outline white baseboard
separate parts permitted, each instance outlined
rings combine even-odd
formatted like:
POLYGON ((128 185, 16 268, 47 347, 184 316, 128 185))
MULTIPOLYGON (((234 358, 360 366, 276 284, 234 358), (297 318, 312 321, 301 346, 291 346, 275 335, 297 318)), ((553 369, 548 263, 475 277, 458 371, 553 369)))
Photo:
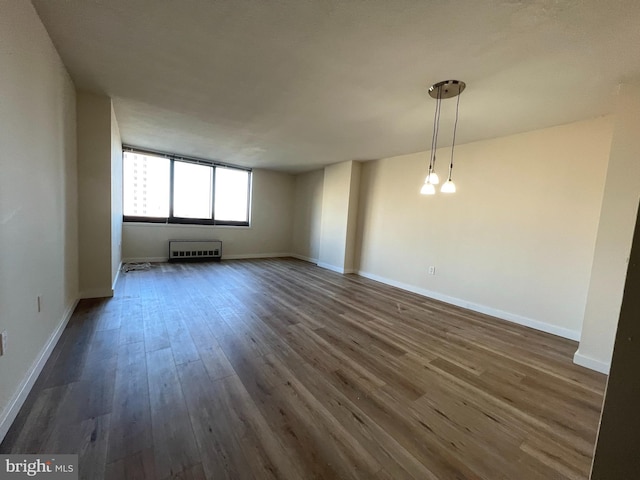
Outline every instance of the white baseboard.
POLYGON ((340 267, 335 266, 327 263, 321 262, 316 262, 319 267, 323 268, 342 274, 351 274, 357 273, 359 272, 355 269, 347 269, 340 267))
POLYGON ((311 263, 318 265, 318 259, 309 257, 302 255, 294 253, 292 253, 288 256, 311 263))
POLYGON ((66 310, 60 322, 51 335, 49 339, 32 365, 9 403, 0 416, 0 443, 3 440, 25 401, 64 330, 74 311, 80 299, 76 299, 66 310))
POLYGON ((83 299, 100 298, 104 298, 113 297, 115 291, 111 288, 97 288, 85 290, 80 293, 80 298, 83 299))
POLYGON ((608 375, 610 370, 610 363, 600 361, 589 356, 582 354, 579 349, 578 349, 574 355, 573 362, 578 365, 597 371, 604 374, 608 375))
POLYGON ((121 263, 123 265, 127 263, 164 263, 168 262, 168 257, 133 257, 129 258, 124 258, 121 263))
POLYGON ((117 282, 119 278, 122 268, 123 264, 122 260, 119 264, 115 277, 112 284, 112 290, 115 291, 117 282))
MULTIPOLYGON (((258 253, 236 254, 228 255, 223 253, 222 260, 250 259, 286 257, 293 256, 289 253, 258 253)), ((147 262, 152 263, 165 263, 169 261, 168 257, 133 257, 129 258, 123 259, 122 263, 143 263, 147 262)))
POLYGON ((483 305, 467 301, 461 299, 400 282, 363 271, 357 271, 358 275, 415 293, 474 311, 492 316, 538 330, 572 340, 579 341, 580 337, 580 332, 533 319, 516 314, 504 311, 483 305))
POLYGON ((257 253, 241 254, 237 254, 227 255, 223 253, 222 260, 248 259, 271 258, 275 258, 288 257, 292 255, 289 253, 257 253))
POLYGON ((317 262, 317 266, 323 268, 342 274, 346 273, 344 268, 332 265, 327 263, 321 262, 317 262))

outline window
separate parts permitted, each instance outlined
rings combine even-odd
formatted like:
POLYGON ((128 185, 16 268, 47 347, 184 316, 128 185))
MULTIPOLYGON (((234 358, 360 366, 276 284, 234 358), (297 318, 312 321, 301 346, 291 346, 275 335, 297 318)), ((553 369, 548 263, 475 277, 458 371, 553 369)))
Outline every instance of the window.
MULTIPOLYGON (((180 162, 175 162, 174 167, 174 205, 173 212, 174 216, 183 218, 206 219, 212 218, 213 167, 195 164, 180 162)), ((243 204, 238 208, 244 208, 243 204)))
POLYGON ((227 221, 242 222, 248 222, 248 208, 246 208, 246 200, 249 196, 249 186, 245 172, 236 169, 220 167, 216 169, 215 184, 215 194, 216 218, 227 221))
POLYGON ((171 155, 161 155, 132 150, 126 150, 123 156, 123 204, 124 221, 207 224, 249 226, 249 205, 251 178, 251 172, 248 170, 196 160, 178 158, 171 155))
POLYGON ((124 154, 123 173, 123 189, 124 193, 123 206, 125 216, 133 216, 165 218, 169 216, 170 204, 169 200, 170 182, 170 161, 165 158, 129 153, 124 154))

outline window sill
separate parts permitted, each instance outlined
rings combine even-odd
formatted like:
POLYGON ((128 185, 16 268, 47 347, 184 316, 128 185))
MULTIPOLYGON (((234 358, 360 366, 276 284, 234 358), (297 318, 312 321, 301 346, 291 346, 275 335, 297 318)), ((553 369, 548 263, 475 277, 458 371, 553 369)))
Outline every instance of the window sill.
POLYGON ((124 229, 128 226, 143 227, 149 227, 153 228, 164 227, 184 229, 185 228, 208 229, 252 229, 251 225, 247 226, 241 225, 222 225, 200 224, 178 223, 142 222, 123 221, 122 224, 124 229))

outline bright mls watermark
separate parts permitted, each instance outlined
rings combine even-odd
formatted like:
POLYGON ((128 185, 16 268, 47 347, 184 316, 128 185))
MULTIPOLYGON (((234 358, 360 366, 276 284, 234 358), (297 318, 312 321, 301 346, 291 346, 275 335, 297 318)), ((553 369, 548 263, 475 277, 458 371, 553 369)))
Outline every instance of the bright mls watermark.
POLYGON ((78 480, 78 455, 52 455, 48 454, 36 455, 25 455, 14 454, 10 455, 0 455, 0 480, 37 479, 62 480, 78 480))

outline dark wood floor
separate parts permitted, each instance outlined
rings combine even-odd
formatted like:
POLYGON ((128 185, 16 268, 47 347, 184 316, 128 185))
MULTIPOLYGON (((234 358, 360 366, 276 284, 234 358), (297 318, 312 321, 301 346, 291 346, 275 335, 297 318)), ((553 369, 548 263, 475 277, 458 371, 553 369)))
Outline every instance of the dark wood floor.
POLYGON ((158 264, 149 271, 136 271, 121 275, 114 299, 81 302, 19 415, 0 448, 1 453, 80 453, 80 478, 97 479, 277 479, 432 479, 540 480, 587 479, 606 377, 571 364, 576 343, 437 302, 353 275, 342 276, 294 259, 272 259, 201 264, 158 264))

